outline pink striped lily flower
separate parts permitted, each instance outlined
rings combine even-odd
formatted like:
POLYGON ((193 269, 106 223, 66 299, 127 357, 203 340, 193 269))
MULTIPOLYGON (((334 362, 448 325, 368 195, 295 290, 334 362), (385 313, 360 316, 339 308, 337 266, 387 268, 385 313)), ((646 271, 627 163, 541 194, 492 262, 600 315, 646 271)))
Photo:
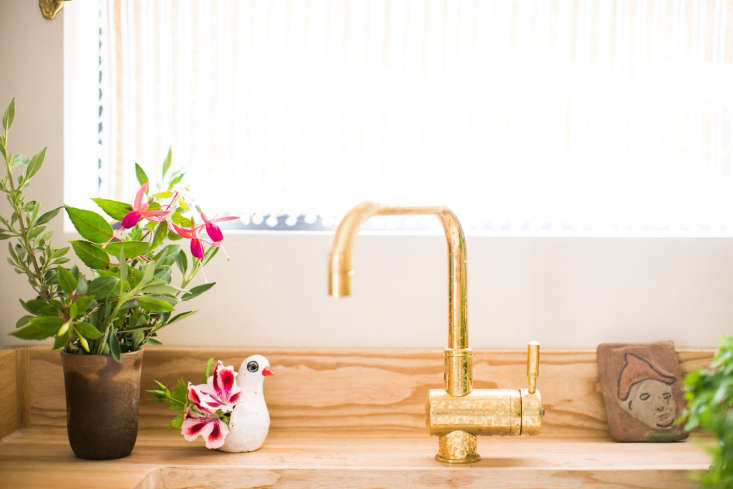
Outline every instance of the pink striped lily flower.
POLYGON ((229 431, 227 424, 214 415, 201 413, 197 413, 193 408, 189 407, 186 411, 183 423, 181 429, 182 434, 187 441, 194 441, 199 435, 205 440, 205 446, 210 449, 220 448, 224 443, 229 431))
POLYGON ((133 227, 143 218, 153 221, 159 222, 164 220, 170 211, 168 210, 149 210, 149 204, 143 203, 143 199, 148 187, 148 183, 146 183, 141 186, 136 195, 131 211, 125 215, 121 224, 123 228, 128 229, 133 227))
POLYGON ((181 429, 182 434, 187 441, 194 441, 199 435, 204 439, 207 448, 218 448, 222 446, 229 430, 227 424, 219 418, 217 411, 231 412, 239 399, 241 391, 236 382, 236 373, 232 366, 224 367, 221 361, 218 361, 212 376, 208 378, 208 383, 199 385, 188 384, 188 397, 193 406, 187 409, 181 429))

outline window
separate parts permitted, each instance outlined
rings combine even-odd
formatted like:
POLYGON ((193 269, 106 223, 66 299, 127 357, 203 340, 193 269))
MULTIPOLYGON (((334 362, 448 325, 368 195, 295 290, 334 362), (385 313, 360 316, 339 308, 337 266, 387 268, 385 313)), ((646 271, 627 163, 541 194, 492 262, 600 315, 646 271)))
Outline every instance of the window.
MULTIPOLYGON (((73 144, 68 144, 67 194, 80 205, 88 194, 128 200, 135 190, 133 161, 158 169, 170 144, 174 149, 174 163, 186 169, 197 194, 220 213, 237 213, 253 228, 331 227, 346 210, 361 200, 445 204, 456 210, 469 233, 539 236, 733 236, 733 181, 731 177, 733 15, 725 1, 537 1, 517 2, 462 0, 171 1, 130 2, 106 0, 73 5, 67 30, 68 69, 83 70, 88 74, 71 89, 73 144)), ((407 220, 399 226, 420 227, 423 221, 407 220)), ((372 225, 393 226, 388 218, 372 225)))

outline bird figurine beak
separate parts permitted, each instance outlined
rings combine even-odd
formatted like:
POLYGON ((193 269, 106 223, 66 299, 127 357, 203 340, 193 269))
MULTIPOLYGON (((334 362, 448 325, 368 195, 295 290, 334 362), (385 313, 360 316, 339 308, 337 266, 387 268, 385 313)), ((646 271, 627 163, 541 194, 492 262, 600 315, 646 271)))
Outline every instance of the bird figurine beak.
POLYGON ((274 375, 274 373, 271 369, 270 367, 265 367, 262 371, 262 375, 265 376, 270 376, 274 375))

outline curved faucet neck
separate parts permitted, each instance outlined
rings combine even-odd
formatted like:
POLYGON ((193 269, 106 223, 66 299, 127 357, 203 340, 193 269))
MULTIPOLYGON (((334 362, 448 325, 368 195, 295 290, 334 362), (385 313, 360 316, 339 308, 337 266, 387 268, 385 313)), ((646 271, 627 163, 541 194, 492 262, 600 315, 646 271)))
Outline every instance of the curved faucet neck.
POLYGON ((371 202, 364 202, 351 209, 340 222, 333 239, 329 259, 329 294, 333 296, 351 296, 352 252, 355 238, 362 224, 373 216, 402 215, 437 215, 443 226, 448 247, 449 281, 449 325, 448 348, 455 351, 468 349, 467 316, 466 246, 465 239, 460 223, 454 213, 445 207, 396 207, 386 206, 371 202))

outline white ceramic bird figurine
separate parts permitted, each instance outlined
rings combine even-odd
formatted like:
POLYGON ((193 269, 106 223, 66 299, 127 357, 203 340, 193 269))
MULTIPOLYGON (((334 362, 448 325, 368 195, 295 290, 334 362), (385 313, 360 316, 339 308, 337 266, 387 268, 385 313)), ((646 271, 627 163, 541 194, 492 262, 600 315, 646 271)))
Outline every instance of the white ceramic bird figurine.
POLYGON ((263 444, 269 430, 270 418, 264 397, 263 388, 264 377, 273 375, 268 359, 261 355, 252 355, 244 360, 240 367, 237 379, 237 383, 241 389, 241 394, 231 414, 229 425, 229 434, 220 450, 230 452, 246 452, 258 450, 263 444))

